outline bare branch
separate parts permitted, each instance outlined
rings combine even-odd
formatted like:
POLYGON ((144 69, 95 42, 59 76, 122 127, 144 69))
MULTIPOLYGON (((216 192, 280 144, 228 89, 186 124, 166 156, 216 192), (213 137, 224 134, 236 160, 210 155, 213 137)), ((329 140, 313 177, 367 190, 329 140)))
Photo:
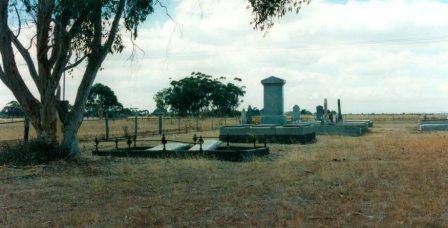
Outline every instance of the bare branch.
POLYGON ((83 62, 88 56, 86 55, 82 57, 77 60, 72 64, 69 65, 64 68, 64 71, 66 71, 74 68, 83 62))
POLYGON ((17 38, 20 36, 21 30, 21 18, 16 5, 14 4, 13 6, 15 10, 18 20, 18 31, 17 35, 14 36, 17 38))
POLYGON ((165 5, 161 2, 159 1, 161 0, 156 0, 156 2, 160 5, 158 6, 162 7, 165 11, 166 16, 170 18, 174 23, 175 21, 169 13, 168 10, 167 6, 165 5))
POLYGON ((25 61, 31 76, 39 91, 40 92, 44 91, 43 90, 40 79, 35 67, 34 61, 33 61, 29 52, 21 43, 15 35, 10 31, 11 37, 14 44, 14 45, 25 61))
POLYGON ((37 34, 35 34, 30 40, 29 46, 25 49, 30 50, 33 44, 33 40, 37 37, 37 34))

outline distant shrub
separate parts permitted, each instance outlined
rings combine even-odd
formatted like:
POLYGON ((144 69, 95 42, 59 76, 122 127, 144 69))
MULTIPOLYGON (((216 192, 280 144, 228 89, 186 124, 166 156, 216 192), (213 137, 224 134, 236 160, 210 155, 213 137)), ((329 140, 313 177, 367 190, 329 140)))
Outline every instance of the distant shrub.
POLYGON ((0 149, 0 165, 11 165, 18 166, 35 165, 49 163, 47 162, 63 159, 67 157, 67 153, 64 153, 61 149, 57 144, 47 142, 42 139, 37 139, 31 141, 27 143, 20 142, 16 144, 12 145, 4 144, 0 149))

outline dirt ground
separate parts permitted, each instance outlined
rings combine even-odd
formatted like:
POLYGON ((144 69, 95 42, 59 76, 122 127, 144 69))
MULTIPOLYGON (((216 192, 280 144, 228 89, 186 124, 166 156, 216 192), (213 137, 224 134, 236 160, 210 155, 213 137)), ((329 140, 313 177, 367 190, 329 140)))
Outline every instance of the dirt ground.
MULTIPOLYGON (((236 163, 202 159, 168 159, 102 158, 90 156, 91 142, 84 142, 83 147, 85 152, 79 161, 52 163, 48 165, 22 168, 0 167, 0 226, 141 226, 145 225, 160 226, 170 225, 179 226, 320 226, 403 225, 448 227, 448 132, 426 133, 416 132, 416 122, 395 122, 376 122, 372 132, 362 137, 320 136, 315 144, 305 145, 269 145, 272 152, 269 156, 242 163, 236 163)), ((191 140, 192 133, 169 137, 173 139, 191 140)), ((217 136, 218 131, 209 131, 203 136, 217 136)))

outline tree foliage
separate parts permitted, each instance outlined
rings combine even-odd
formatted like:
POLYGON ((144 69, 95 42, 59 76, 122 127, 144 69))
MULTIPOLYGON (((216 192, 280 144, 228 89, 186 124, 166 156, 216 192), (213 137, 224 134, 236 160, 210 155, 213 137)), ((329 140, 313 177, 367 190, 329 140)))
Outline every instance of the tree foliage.
POLYGON ((200 112, 205 111, 214 111, 223 115, 230 115, 238 106, 242 101, 240 98, 244 96, 245 92, 245 87, 230 82, 226 83, 222 82, 225 78, 214 78, 211 76, 198 72, 194 72, 189 76, 178 81, 174 80, 170 82, 171 86, 160 91, 154 96, 154 98, 158 112, 165 112, 169 109, 176 114, 184 116, 185 115, 196 115, 200 112))
POLYGON ((115 110, 116 111, 123 109, 123 105, 119 102, 117 97, 110 87, 107 86, 100 83, 96 83, 90 91, 86 105, 86 111, 89 116, 98 116, 102 117, 107 112, 115 110))
POLYGON ((304 4, 309 4, 312 0, 249 0, 250 6, 252 10, 254 17, 252 23, 255 29, 265 30, 271 28, 274 24, 276 18, 283 17, 286 13, 291 12, 298 13, 304 4))
POLYGON ((8 103, 7 104, 1 111, 2 113, 8 117, 23 117, 25 113, 20 105, 17 101, 12 101, 8 103))

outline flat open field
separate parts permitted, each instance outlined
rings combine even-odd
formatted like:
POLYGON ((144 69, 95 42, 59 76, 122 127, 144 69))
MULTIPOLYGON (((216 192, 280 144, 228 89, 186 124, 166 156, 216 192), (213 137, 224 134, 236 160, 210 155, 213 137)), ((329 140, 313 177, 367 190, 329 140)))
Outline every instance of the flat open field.
MULTIPOLYGON (((353 226, 368 225, 422 225, 448 227, 448 133, 421 133, 416 131, 416 122, 376 122, 372 132, 360 138, 329 136, 319 136, 317 143, 309 145, 271 145, 271 155, 250 162, 236 163, 197 159, 178 160, 174 159, 121 159, 92 157, 88 151, 93 143, 83 143, 85 151, 82 158, 76 162, 58 162, 43 166, 23 168, 0 167, 0 225, 55 226, 71 225, 76 226, 142 226, 147 225, 204 226, 208 225, 231 226, 288 226, 313 225, 336 226, 349 225, 353 226)), ((190 140, 192 134, 175 135, 176 139, 190 140)), ((203 134, 216 137, 218 131, 211 131, 203 134)))

